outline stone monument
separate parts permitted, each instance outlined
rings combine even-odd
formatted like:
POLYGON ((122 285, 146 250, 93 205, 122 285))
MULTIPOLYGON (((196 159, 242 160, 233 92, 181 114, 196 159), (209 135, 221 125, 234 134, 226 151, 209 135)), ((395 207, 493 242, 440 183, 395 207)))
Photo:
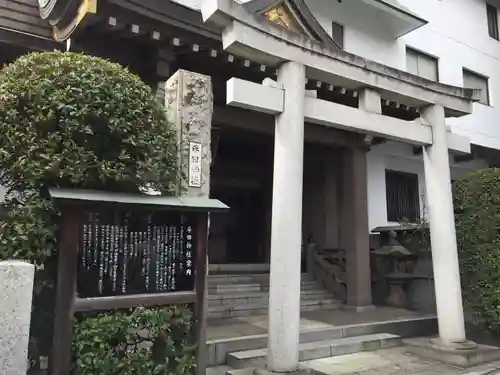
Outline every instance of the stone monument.
MULTIPOLYGON (((177 132, 178 162, 179 172, 177 184, 177 195, 189 197, 210 198, 210 170, 212 162, 211 145, 213 106, 213 91, 211 77, 201 74, 184 70, 178 70, 165 82, 165 105, 168 117, 177 132)), ((198 363, 206 363, 207 354, 204 348, 198 351, 198 363)), ((207 298, 207 289, 205 293, 203 312, 206 310, 207 298)), ((206 341, 205 332, 203 328, 199 339, 206 341)), ((205 373, 206 368, 197 368, 197 374, 205 373)), ((205 284, 207 280, 209 267, 206 267, 205 284)), ((210 228, 210 215, 209 213, 207 236, 210 228)), ((210 263, 206 254, 206 264, 210 263)), ((200 323, 204 326, 205 322, 200 323)))
POLYGON ((0 263, 0 374, 5 375, 25 375, 27 371, 28 367, 27 359, 30 327, 34 272, 34 266, 30 264, 20 261, 5 261, 0 263))
POLYGON ((178 194, 193 197, 208 197, 210 190, 211 140, 211 127, 213 108, 213 98, 211 77, 184 70, 179 70, 167 80, 165 87, 165 104, 169 118, 177 132, 178 138, 178 145, 180 174, 178 184, 179 189, 178 194))

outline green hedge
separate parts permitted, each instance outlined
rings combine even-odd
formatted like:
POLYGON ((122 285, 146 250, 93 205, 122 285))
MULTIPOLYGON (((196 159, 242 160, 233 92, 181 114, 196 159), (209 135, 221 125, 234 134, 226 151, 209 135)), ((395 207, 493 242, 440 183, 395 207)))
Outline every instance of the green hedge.
POLYGON ((464 301, 467 310, 474 319, 476 324, 491 331, 500 331, 500 169, 484 169, 486 170, 475 171, 456 183, 455 196, 455 215, 464 301))
POLYGON ((7 218, 0 222, 0 259, 22 259, 34 263, 37 268, 30 352, 32 358, 50 354, 52 328, 50 319, 53 302, 54 256, 57 252, 57 232, 59 225, 59 215, 47 194, 47 187, 85 188, 132 192, 147 184, 167 195, 175 190, 177 167, 176 135, 166 116, 165 109, 155 98, 150 88, 137 77, 121 66, 99 58, 73 53, 33 53, 21 57, 0 71, 0 184, 8 188, 6 199, 7 218))
POLYGON ((167 375, 173 374, 178 375, 191 374, 195 368, 194 357, 195 346, 192 341, 192 314, 188 307, 171 307, 159 309, 150 309, 138 308, 127 311, 119 311, 104 313, 82 319, 75 326, 73 349, 74 356, 73 363, 73 375, 167 375))

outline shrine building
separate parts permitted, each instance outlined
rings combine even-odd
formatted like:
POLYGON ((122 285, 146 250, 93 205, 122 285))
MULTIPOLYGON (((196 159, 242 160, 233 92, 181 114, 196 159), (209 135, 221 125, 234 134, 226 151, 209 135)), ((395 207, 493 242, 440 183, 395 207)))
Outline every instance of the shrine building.
POLYGON ((468 171, 497 164, 499 147, 487 138, 474 138, 463 124, 474 116, 479 103, 485 100, 483 87, 441 83, 423 57, 415 57, 416 70, 412 70, 414 52, 409 52, 407 71, 384 55, 395 59, 399 49, 430 22, 424 16, 394 0, 252 0, 245 2, 227 0, 5 0, 0 1, 0 63, 7 63, 30 51, 74 51, 102 57, 126 66, 151 86, 179 129, 196 120, 206 131, 193 140, 202 144, 200 169, 189 182, 188 194, 216 198, 231 207, 230 213, 210 217, 209 246, 207 365, 228 365, 234 368, 267 366, 273 372, 294 372, 305 358, 305 344, 340 338, 334 321, 339 311, 359 315, 359 335, 344 329, 341 337, 359 337, 379 333, 404 337, 435 333, 444 347, 466 345, 452 197, 452 182, 468 171), (407 271, 396 280, 378 263, 383 246, 399 246, 401 254, 413 253, 394 237, 405 230, 398 222, 404 217, 414 224, 427 222, 432 242, 432 266, 429 275, 434 290, 414 292, 421 275, 407 271), (380 320, 379 305, 399 308, 380 320), (362 32, 366 47, 347 43, 362 32), (222 335, 223 320, 236 330, 234 334, 222 335), (370 14, 380 22, 375 25, 355 14, 370 14), (323 321, 323 334, 306 323, 323 321), (390 45, 395 56, 382 49, 390 45), (380 24, 387 26, 379 36, 380 24), (261 325, 252 324, 259 316, 261 325))

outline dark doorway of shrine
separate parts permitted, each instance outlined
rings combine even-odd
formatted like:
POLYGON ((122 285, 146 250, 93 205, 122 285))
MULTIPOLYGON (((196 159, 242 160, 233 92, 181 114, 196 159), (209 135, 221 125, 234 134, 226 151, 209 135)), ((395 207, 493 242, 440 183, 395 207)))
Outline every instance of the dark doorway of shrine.
POLYGON ((229 214, 211 216, 209 245, 209 259, 211 264, 245 263, 250 264, 265 263, 269 261, 271 210, 272 196, 273 140, 271 135, 233 128, 222 127, 213 131, 212 138, 213 163, 211 170, 211 197, 219 199, 231 207, 229 214))

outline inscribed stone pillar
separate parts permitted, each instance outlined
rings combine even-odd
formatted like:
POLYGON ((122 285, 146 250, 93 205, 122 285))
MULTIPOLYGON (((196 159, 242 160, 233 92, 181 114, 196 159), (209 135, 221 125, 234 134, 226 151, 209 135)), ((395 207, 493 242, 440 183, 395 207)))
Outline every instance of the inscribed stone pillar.
POLYGON ((165 87, 165 103, 169 118, 177 130, 178 138, 179 167, 180 173, 178 179, 178 194, 194 197, 208 197, 210 192, 211 136, 211 125, 213 109, 213 98, 211 78, 205 75, 183 70, 179 70, 167 80, 165 87))
POLYGON ((461 289, 457 247, 454 214, 452 196, 446 126, 444 108, 439 105, 434 105, 425 109, 422 113, 423 118, 432 125, 433 137, 433 144, 423 148, 423 154, 430 232, 432 247, 432 258, 436 297, 436 304, 440 339, 447 343, 458 343, 466 341, 461 289))
POLYGON ((25 262, 17 261, 0 262, 0 374, 5 375, 25 375, 27 371, 27 358, 29 339, 34 273, 34 266, 25 262))
MULTIPOLYGON (((165 87, 165 103, 169 119, 174 126, 177 132, 178 160, 179 173, 177 184, 177 194, 192 197, 202 197, 209 198, 210 188, 211 142, 211 126, 213 110, 213 95, 211 78, 205 75, 183 70, 179 70, 167 80, 165 87)), ((200 363, 206 363, 206 346, 199 346, 197 355, 200 363)), ((199 313, 203 314, 206 310, 207 292, 205 287, 204 306, 198 306, 199 313)), ((196 375, 205 375, 206 369, 201 367, 196 369, 196 375)), ((208 255, 207 253, 206 262, 205 286, 207 281, 208 271, 208 255)), ((202 327, 200 338, 202 342, 207 341, 203 334, 207 331, 202 327)), ((195 322, 198 325, 205 326, 205 320, 195 322)), ((210 218, 206 224, 210 227, 210 218)))
POLYGON ((284 91, 284 111, 276 117, 275 135, 272 216, 269 319, 268 332, 268 355, 267 362, 268 370, 275 372, 293 372, 298 369, 299 353, 301 263, 303 170, 304 137, 305 66, 295 62, 286 62, 280 68, 278 74, 278 84, 284 91))
POLYGON ((346 249, 347 283, 347 304, 359 310, 372 306, 371 283, 370 252, 368 220, 367 187, 367 163, 365 150, 358 147, 351 147, 344 150, 342 167, 343 171, 340 201, 342 208, 342 223, 341 234, 342 246, 346 249))

